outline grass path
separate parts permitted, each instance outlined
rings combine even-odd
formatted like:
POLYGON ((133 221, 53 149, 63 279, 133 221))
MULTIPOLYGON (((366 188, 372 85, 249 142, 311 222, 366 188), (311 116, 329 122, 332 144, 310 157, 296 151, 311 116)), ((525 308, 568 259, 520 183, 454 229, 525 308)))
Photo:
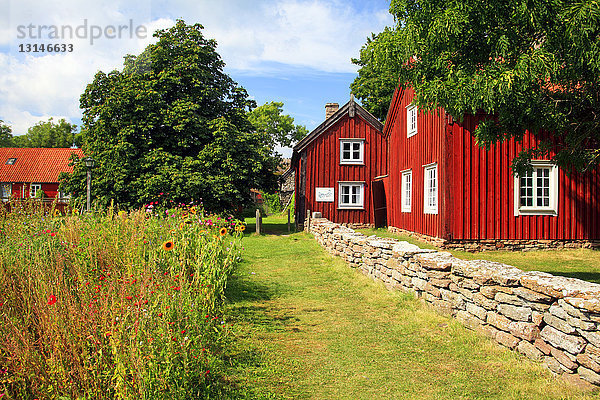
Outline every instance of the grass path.
MULTIPOLYGON (((229 285, 227 313, 235 338, 233 351, 227 369, 231 398, 283 399, 599 399, 598 395, 554 377, 546 369, 494 344, 488 339, 466 329, 453 320, 438 315, 410 295, 389 291, 324 252, 309 234, 301 233, 282 235, 280 231, 277 235, 249 236, 244 237, 244 261, 229 285)), ((266 229, 278 229, 265 220, 266 229)))

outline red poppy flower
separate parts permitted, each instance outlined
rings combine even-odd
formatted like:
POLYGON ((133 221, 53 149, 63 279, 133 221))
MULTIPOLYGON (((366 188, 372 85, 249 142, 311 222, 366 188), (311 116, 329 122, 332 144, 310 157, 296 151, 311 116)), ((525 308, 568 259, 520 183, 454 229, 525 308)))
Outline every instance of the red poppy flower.
POLYGON ((134 297, 130 296, 126 296, 127 301, 128 300, 130 300, 134 297))
POLYGON ((48 299, 47 305, 52 305, 56 303, 57 301, 57 299, 55 295, 50 295, 48 299))
POLYGON ((50 235, 53 237, 56 236, 56 232, 52 232, 50 235))

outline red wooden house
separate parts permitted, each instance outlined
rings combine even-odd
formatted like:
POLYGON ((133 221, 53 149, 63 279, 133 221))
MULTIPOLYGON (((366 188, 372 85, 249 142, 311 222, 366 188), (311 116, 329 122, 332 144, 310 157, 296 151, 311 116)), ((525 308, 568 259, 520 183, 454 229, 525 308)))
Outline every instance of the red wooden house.
POLYGON ((0 194, 3 201, 7 201, 11 198, 16 199, 39 197, 42 190, 44 194, 44 198, 52 200, 58 198, 59 202, 66 203, 70 196, 59 191, 59 173, 64 172, 72 172, 73 168, 69 166, 69 158, 73 152, 81 158, 83 154, 81 149, 59 148, 0 148, 0 194))
POLYGON ((398 87, 392 100, 384 129, 384 135, 388 142, 388 175, 384 180, 387 197, 387 218, 390 229, 415 233, 447 247, 462 247, 470 250, 503 247, 520 248, 569 246, 600 241, 600 173, 596 171, 585 175, 573 173, 569 175, 547 160, 533 160, 534 172, 517 178, 511 174, 510 162, 522 148, 535 148, 540 142, 528 132, 520 144, 513 140, 495 145, 489 151, 476 146, 472 133, 478 122, 478 116, 467 115, 462 123, 455 121, 440 108, 435 112, 423 113, 411 104, 414 94, 412 89, 398 87))
MULTIPOLYGON (((359 105, 352 99, 339 109, 337 103, 326 104, 326 120, 297 144, 293 149, 292 166, 295 172, 296 223, 303 223, 307 210, 320 213, 331 221, 357 226, 374 225, 376 212, 372 202, 372 190, 379 187, 383 190, 383 182, 373 182, 386 168, 387 145, 382 133, 382 124, 371 114, 359 105)), ((385 219, 385 199, 381 208, 385 219)))

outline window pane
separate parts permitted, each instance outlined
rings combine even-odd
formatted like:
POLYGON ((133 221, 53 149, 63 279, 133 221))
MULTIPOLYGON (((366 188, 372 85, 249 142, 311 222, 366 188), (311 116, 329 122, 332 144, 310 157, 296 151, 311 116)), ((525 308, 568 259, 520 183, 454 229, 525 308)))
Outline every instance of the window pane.
POLYGON ((360 149, 360 143, 352 143, 353 145, 353 150, 355 151, 359 151, 360 149))
POLYGON ((351 156, 350 153, 349 149, 348 151, 344 151, 342 154, 342 159, 347 160, 349 160, 351 156))

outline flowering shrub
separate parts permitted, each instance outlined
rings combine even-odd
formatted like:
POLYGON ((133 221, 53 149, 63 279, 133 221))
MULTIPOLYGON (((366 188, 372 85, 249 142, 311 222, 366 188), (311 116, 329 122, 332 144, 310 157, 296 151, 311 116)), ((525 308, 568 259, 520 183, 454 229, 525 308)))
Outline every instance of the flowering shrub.
POLYGON ((0 397, 7 398, 168 398, 177 399, 206 397, 212 388, 214 371, 219 365, 219 354, 226 332, 222 310, 223 296, 228 276, 239 259, 240 239, 243 225, 231 219, 224 226, 206 223, 208 219, 188 208, 173 209, 169 217, 156 216, 143 210, 116 214, 110 209, 103 213, 64 216, 32 207, 0 215, 0 311, 2 340, 0 344, 0 397))

